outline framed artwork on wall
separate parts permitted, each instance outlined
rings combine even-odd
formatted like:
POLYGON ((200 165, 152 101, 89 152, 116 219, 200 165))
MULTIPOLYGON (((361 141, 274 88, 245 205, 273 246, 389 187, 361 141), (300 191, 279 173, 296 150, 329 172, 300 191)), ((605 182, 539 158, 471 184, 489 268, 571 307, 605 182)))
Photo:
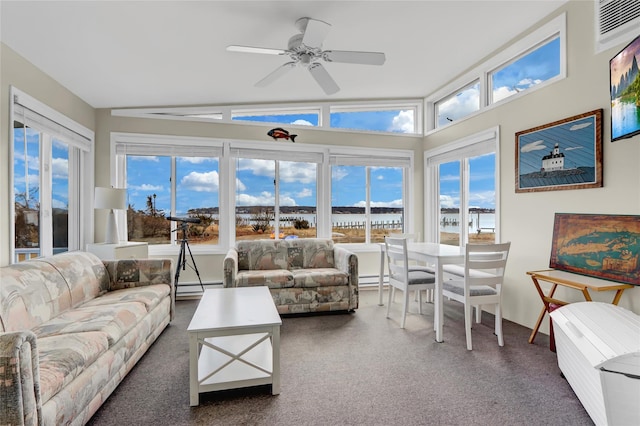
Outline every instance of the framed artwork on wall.
POLYGON ((585 113, 516 133, 515 167, 516 193, 543 191, 594 188, 603 186, 602 155, 602 109, 585 113))
POLYGON ((640 71, 638 63, 640 56, 640 36, 638 36, 615 56, 610 61, 610 82, 611 104, 611 138, 612 142, 640 134, 640 71))
POLYGON ((554 221, 550 266, 552 268, 629 284, 640 285, 640 216, 636 215, 577 214, 569 213, 556 213, 554 221))

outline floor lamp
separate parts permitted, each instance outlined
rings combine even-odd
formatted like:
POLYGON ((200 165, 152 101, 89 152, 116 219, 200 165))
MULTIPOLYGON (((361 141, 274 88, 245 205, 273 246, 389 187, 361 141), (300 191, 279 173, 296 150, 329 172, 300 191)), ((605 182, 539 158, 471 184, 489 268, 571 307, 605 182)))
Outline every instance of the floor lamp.
POLYGON ((105 243, 110 244, 117 244, 119 241, 117 225, 114 210, 122 210, 126 209, 126 189, 98 187, 95 188, 95 196, 94 209, 105 209, 109 210, 107 220, 105 239, 105 243))

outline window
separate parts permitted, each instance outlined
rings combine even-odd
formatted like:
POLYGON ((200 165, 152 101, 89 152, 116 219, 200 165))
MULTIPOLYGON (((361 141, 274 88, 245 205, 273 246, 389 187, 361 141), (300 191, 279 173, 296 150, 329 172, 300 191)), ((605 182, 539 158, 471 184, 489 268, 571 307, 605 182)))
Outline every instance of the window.
MULTIPOLYGON (((178 245, 183 237, 181 221, 166 218, 186 218, 199 221, 199 223, 188 222, 186 226, 188 242, 192 245, 219 245, 220 214, 219 210, 220 188, 220 156, 222 152, 220 144, 210 140, 201 138, 176 137, 149 135, 124 135, 116 134, 112 136, 116 159, 116 168, 115 172, 117 187, 127 187, 126 238, 123 227, 119 227, 122 240, 144 241, 152 245, 178 245)), ((124 220, 124 213, 119 219, 124 220)))
POLYGON ((384 236, 393 233, 405 232, 408 228, 407 215, 406 189, 409 184, 406 179, 406 172, 410 163, 410 159, 388 159, 360 157, 351 157, 347 155, 336 155, 331 158, 332 165, 331 178, 331 203, 332 239, 337 242, 358 243, 376 243, 384 241, 384 236), (383 162, 391 163, 392 166, 380 166, 383 162))
POLYGON ((283 157, 283 152, 252 149, 238 149, 231 152, 235 158, 236 186, 235 204, 236 208, 236 240, 270 238, 309 238, 317 236, 317 188, 318 164, 322 159, 322 155, 311 153, 287 153, 287 157, 301 161, 285 161, 278 159, 283 157))
POLYGON ((521 95, 546 86, 566 77, 566 14, 564 13, 504 49, 493 57, 457 78, 448 85, 425 99, 426 115, 426 129, 431 130, 441 128, 461 119, 486 109, 499 102, 514 99, 521 95))
POLYGON ((331 108, 330 117, 330 127, 335 128, 383 132, 405 133, 414 134, 419 132, 416 129, 416 108, 404 107, 381 107, 335 107, 331 108))
POLYGON ((343 242, 381 242, 388 232, 411 230, 409 190, 412 176, 413 152, 409 150, 389 150, 369 148, 365 155, 360 148, 294 144, 275 144, 245 141, 226 141, 202 138, 114 133, 112 137, 112 150, 115 160, 116 186, 128 188, 128 212, 117 219, 119 223, 127 223, 126 227, 120 225, 121 238, 151 242, 152 254, 163 252, 162 246, 176 247, 175 221, 167 221, 166 216, 200 218, 203 224, 189 224, 191 241, 200 246, 195 250, 223 250, 236 240, 274 238, 330 238, 333 230, 335 240, 343 242))
POLYGON ((459 91, 435 103, 436 122, 436 126, 440 127, 467 116, 472 113, 480 110, 480 85, 477 81, 459 91))
POLYGON ((200 121, 207 120, 227 123, 241 121, 249 123, 279 125, 283 127, 293 125, 345 129, 362 132, 386 132, 410 135, 422 135, 423 100, 398 100, 396 101, 370 102, 360 105, 341 103, 295 103, 283 105, 268 105, 223 106, 164 108, 151 108, 112 110, 112 115, 117 116, 163 119, 194 120, 200 121))
POLYGON ((496 183, 498 179, 498 157, 497 153, 498 141, 498 129, 487 131, 433 150, 425 152, 426 220, 427 241, 458 246, 462 246, 468 242, 492 242, 499 241, 497 224, 498 212, 496 202, 499 198, 496 183))
POLYGON ((93 132, 83 127, 15 88, 11 88, 14 101, 12 105, 13 124, 12 139, 12 154, 13 158, 11 177, 14 189, 13 218, 14 222, 13 237, 13 259, 17 262, 35 257, 46 256, 66 251, 82 249, 88 224, 80 220, 89 212, 90 198, 81 196, 93 189, 91 182, 81 176, 80 171, 92 163, 93 132))
POLYGON ((521 92, 559 75, 560 73, 560 38, 556 37, 549 41, 544 43, 530 52, 525 54, 508 64, 491 73, 489 77, 491 85, 491 96, 490 103, 494 103, 502 100, 521 92))
POLYGON ((304 110, 288 112, 289 111, 267 110, 262 111, 232 111, 232 120, 237 121, 244 121, 279 124, 286 125, 291 124, 296 125, 319 126, 319 113, 317 110, 313 111, 304 111, 304 110))

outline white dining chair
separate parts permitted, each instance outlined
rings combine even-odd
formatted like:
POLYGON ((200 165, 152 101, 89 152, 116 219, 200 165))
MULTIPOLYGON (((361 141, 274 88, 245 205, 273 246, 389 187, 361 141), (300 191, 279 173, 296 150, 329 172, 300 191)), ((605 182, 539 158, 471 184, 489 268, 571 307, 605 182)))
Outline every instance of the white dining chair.
POLYGON ((418 291, 419 313, 422 314, 422 295, 421 290, 433 290, 435 287, 435 275, 423 269, 410 269, 409 263, 406 238, 397 238, 389 236, 385 238, 385 247, 388 264, 389 278, 389 294, 387 308, 387 318, 390 317, 391 304, 395 295, 395 289, 400 289, 403 293, 403 299, 401 328, 405 328, 405 322, 409 299, 409 292, 414 290, 418 291))
POLYGON ((464 304, 465 326, 467 349, 472 350, 471 330, 472 326, 472 307, 476 308, 476 322, 480 324, 481 318, 482 305, 493 304, 495 308, 495 333, 498 339, 499 346, 504 346, 502 327, 501 292, 506 264, 511 242, 495 244, 467 244, 465 250, 465 263, 461 276, 451 274, 451 278, 443 282, 443 296, 460 302, 464 304))

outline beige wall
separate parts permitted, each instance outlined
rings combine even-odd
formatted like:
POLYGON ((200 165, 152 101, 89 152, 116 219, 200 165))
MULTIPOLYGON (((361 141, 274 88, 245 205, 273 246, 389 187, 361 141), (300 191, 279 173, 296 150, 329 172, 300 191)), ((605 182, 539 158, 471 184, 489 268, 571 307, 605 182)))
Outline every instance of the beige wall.
MULTIPOLYGON (((499 125, 501 137, 501 217, 502 239, 512 241, 512 254, 508 265, 504 304, 505 318, 530 327, 535 321, 541 304, 525 271, 548 266, 554 212, 640 214, 640 137, 614 143, 610 143, 608 83, 608 61, 622 46, 594 55, 593 2, 571 2, 564 9, 568 14, 568 79, 430 135, 423 140, 396 136, 369 135, 308 129, 300 130, 299 143, 331 144, 368 147, 415 149, 414 197, 415 231, 425 235, 422 228, 423 202, 423 180, 422 151, 499 125), (599 108, 604 108, 604 187, 595 189, 514 194, 514 134, 519 131, 599 108)), ((232 124, 214 124, 112 117, 109 110, 95 110, 1 43, 1 129, 8 129, 9 84, 15 86, 96 132, 95 185, 109 185, 109 154, 110 132, 129 132, 169 134, 250 140, 264 140, 267 127, 232 124)), ((9 212, 11 189, 5 184, 0 186, 0 265, 9 264, 9 212)), ((217 281, 222 278, 221 269, 223 254, 197 257, 196 262, 205 281, 217 281)), ((9 182, 8 131, 4 130, 0 138, 0 182, 9 182)), ((625 292, 620 304, 640 314, 640 288, 625 292)), ((362 256, 361 272, 369 274, 377 272, 377 256, 370 253, 362 256)), ((97 215, 95 236, 100 239, 104 232, 104 220, 97 215)), ((558 291, 559 296, 572 300, 580 300, 580 295, 558 291)), ((196 280, 192 273, 186 271, 181 277, 185 282, 196 280)), ((599 294, 594 299, 609 301, 611 294, 599 294)))
MULTIPOLYGON (((568 58, 567 79, 513 101, 426 137, 424 147, 429 149, 494 126, 500 125, 501 223, 502 240, 513 242, 507 269, 503 308, 505 318, 532 328, 542 305, 526 271, 548 268, 554 216, 556 212, 577 213, 640 214, 640 136, 614 143, 610 142, 609 60, 623 45, 596 55, 594 48, 593 2, 572 2, 562 9, 567 11, 568 58), (524 130, 599 108, 604 109, 603 126, 604 188, 515 194, 515 133, 524 130)), ((640 314, 640 287, 625 292, 619 304, 640 314)), ((556 293, 561 299, 582 300, 581 293, 559 289, 556 293)), ((594 295, 594 300, 611 301, 612 293, 594 295)), ((548 330, 546 320, 543 330, 548 330)))

